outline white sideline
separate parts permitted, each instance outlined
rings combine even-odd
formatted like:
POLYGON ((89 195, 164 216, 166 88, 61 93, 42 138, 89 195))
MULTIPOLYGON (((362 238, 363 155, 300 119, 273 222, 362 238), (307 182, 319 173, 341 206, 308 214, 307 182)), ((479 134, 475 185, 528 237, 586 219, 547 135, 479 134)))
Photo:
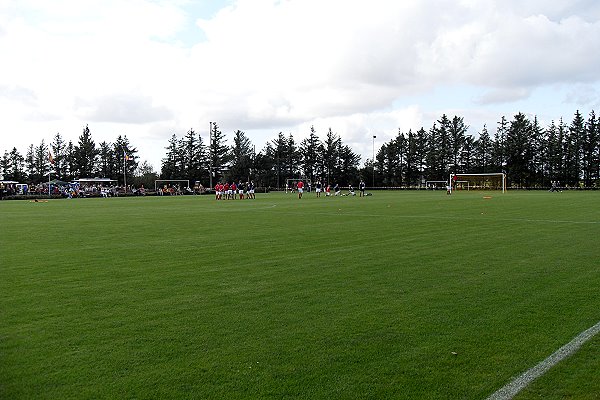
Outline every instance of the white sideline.
POLYGON ((507 400, 511 399, 523 389, 529 385, 533 381, 547 372, 548 370, 561 361, 574 353, 587 341, 600 332, 600 321, 598 323, 581 333, 568 343, 560 348, 558 350, 535 366, 525 372, 487 398, 486 400, 507 400))

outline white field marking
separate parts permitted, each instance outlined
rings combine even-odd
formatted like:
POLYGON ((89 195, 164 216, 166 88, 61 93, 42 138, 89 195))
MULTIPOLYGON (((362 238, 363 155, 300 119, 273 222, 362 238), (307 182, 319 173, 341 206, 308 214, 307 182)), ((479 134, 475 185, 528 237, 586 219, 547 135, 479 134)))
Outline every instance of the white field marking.
POLYGON ((498 219, 499 221, 520 222, 532 222, 549 223, 572 224, 600 224, 600 221, 583 221, 561 220, 557 220, 535 219, 513 218, 511 219, 498 219))
POLYGON ((511 399, 523 389, 529 385, 533 381, 547 372, 551 368, 564 359, 572 355, 586 342, 600 332, 600 321, 597 324, 581 333, 568 343, 560 348, 550 356, 522 374, 487 398, 486 400, 507 400, 511 399))

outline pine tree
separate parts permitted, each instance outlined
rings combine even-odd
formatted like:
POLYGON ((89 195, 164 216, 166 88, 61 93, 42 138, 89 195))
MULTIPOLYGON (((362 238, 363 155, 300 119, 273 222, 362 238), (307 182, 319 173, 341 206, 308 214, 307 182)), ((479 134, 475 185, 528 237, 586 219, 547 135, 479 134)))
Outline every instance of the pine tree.
POLYGON ((569 151, 569 139, 568 135, 567 128, 562 118, 560 118, 559 123, 557 129, 557 150, 559 157, 556 168, 557 170, 557 176, 559 181, 562 185, 568 182, 569 172, 568 163, 568 159, 567 155, 569 151))
POLYGON ((450 174, 454 161, 454 154, 453 143, 450 136, 451 122, 444 113, 438 121, 438 134, 437 132, 439 146, 438 153, 441 157, 439 159, 440 163, 438 167, 441 174, 442 180, 450 174))
POLYGON ((284 181, 285 162, 286 158, 287 145, 287 141, 285 137, 282 132, 279 132, 278 137, 272 141, 270 145, 267 149, 267 155, 271 158, 273 166, 273 170, 275 177, 274 183, 277 188, 281 188, 284 181))
POLYGON ((176 135, 172 133, 172 135, 168 142, 168 146, 166 148, 167 152, 166 157, 162 159, 161 170, 161 179, 180 179, 180 174, 182 163, 182 159, 180 149, 180 142, 176 135))
POLYGON ((492 141, 488 131, 486 125, 484 125, 482 130, 479 135, 479 138, 475 142, 474 169, 476 173, 485 173, 492 172, 492 154, 493 150, 492 145, 492 141))
POLYGON ((323 157, 324 175, 326 178, 326 185, 332 185, 337 178, 336 173, 336 166, 338 165, 339 153, 339 149, 341 142, 341 140, 338 135, 333 133, 330 127, 323 145, 323 157))
POLYGON ((5 176, 8 176, 9 172, 8 173, 10 164, 9 159, 9 153, 5 150, 1 159, 0 160, 0 177, 2 180, 6 180, 5 176))
MULTIPOLYGON (((454 172, 456 173, 469 172, 462 167, 469 162, 465 159, 467 155, 463 154, 466 138, 466 133, 469 127, 464 123, 464 119, 462 117, 454 116, 452 120, 446 123, 447 125, 444 131, 447 132, 448 138, 448 148, 449 152, 448 157, 448 164, 449 162, 447 173, 454 172)), ((444 115, 440 121, 440 125, 446 116, 444 115)))
POLYGON ((227 174, 229 180, 249 179, 252 160, 253 150, 252 144, 243 131, 235 130, 233 138, 233 146, 231 149, 232 160, 230 169, 227 174))
POLYGON ((435 122, 429 130, 426 137, 426 176, 427 180, 444 180, 446 176, 445 174, 443 156, 443 149, 441 145, 440 133, 435 122))
POLYGON ((286 141, 286 172, 287 178, 300 178, 300 153, 292 134, 290 133, 286 141))
POLYGON ((425 171, 427 166, 426 162, 427 154, 427 133, 422 126, 417 132, 416 141, 416 160, 417 158, 419 176, 418 177, 418 183, 419 185, 425 182, 425 171))
POLYGON ((592 110, 585 125, 585 136, 582 141, 582 167, 584 183, 586 187, 591 187, 594 182, 600 178, 600 130, 599 132, 600 124, 593 110, 592 110))
POLYGON ((473 169, 474 160, 475 154, 475 139, 469 135, 465 135, 462 141, 463 141, 458 162, 459 162, 459 170, 463 173, 471 173, 473 169))
POLYGON ((139 162, 137 155, 137 150, 135 147, 131 146, 127 137, 119 135, 113 145, 113 155, 115 163, 115 172, 117 175, 115 179, 119 180, 119 182, 124 184, 127 180, 128 187, 132 181, 131 178, 133 177, 139 162))
POLYGON ((341 145, 339 157, 340 161, 340 166, 339 181, 345 184, 351 184, 357 187, 358 183, 357 181, 358 177, 358 166, 360 162, 360 156, 354 152, 352 150, 348 145, 341 145))
POLYGON ((101 177, 107 177, 105 178, 115 179, 117 175, 115 168, 115 161, 113 149, 111 143, 104 141, 99 144, 98 165, 98 172, 101 177))
POLYGON ((52 169, 54 170, 54 174, 60 179, 65 180, 67 179, 67 171, 66 148, 66 144, 63 139, 60 133, 56 133, 50 146, 50 151, 52 152, 53 162, 52 169))
POLYGON ((25 164, 28 178, 31 182, 36 184, 41 182, 41 177, 36 173, 35 160, 35 152, 33 144, 29 144, 25 157, 25 164))
POLYGON ((398 128, 398 134, 393 142, 389 146, 390 151, 389 156, 391 158, 387 161, 390 163, 391 177, 391 186, 404 186, 404 181, 406 169, 406 158, 408 141, 403 132, 398 128))
POLYGON ((529 155, 528 157, 530 162, 529 169, 531 173, 531 177, 530 186, 537 186, 544 185, 544 164, 545 166, 544 151, 545 143, 544 130, 539 124, 538 117, 534 115, 534 119, 531 125, 531 135, 529 139, 529 150, 528 148, 529 155))
POLYGON ((253 162, 253 170, 252 172, 253 178, 251 177, 257 186, 268 187, 277 187, 277 172, 274 160, 271 155, 275 153, 269 141, 265 146, 263 150, 258 152, 254 157, 253 162))
POLYGON ((411 131, 413 130, 409 130, 407 140, 406 165, 406 184, 409 186, 415 186, 419 184, 420 180, 419 154, 418 147, 418 136, 411 131))
POLYGON ((67 181, 71 180, 75 178, 76 171, 75 160, 75 147, 71 141, 69 141, 66 147, 65 154, 64 153, 65 159, 65 174, 63 179, 67 181))
POLYGON ((211 131, 208 151, 209 165, 213 176, 213 180, 218 180, 223 178, 223 171, 228 169, 231 158, 229 149, 225 142, 225 135, 220 131, 216 122, 211 125, 211 131))
POLYGON ((567 177, 566 182, 573 186, 577 186, 582 175, 581 161, 582 153, 583 141, 585 137, 585 121, 579 110, 577 110, 568 131, 568 143, 566 157, 566 163, 567 177))
POLYGON ((6 162, 4 160, 2 164, 5 164, 4 179, 7 180, 11 180, 19 182, 26 182, 28 177, 25 170, 25 159, 14 146, 8 155, 6 162))
POLYGON ((494 135, 494 139, 492 147, 493 149, 492 157, 493 161, 493 169, 497 172, 506 172, 507 163, 506 158, 507 158, 505 145, 508 128, 509 124, 505 117, 506 116, 502 116, 501 121, 499 121, 496 131, 494 135))
POLYGON ((316 177, 321 174, 321 162, 322 144, 316 133, 314 126, 311 126, 309 137, 302 141, 300 147, 300 155, 301 165, 304 176, 312 182, 314 182, 316 177))
POLYGON ((561 169, 562 161, 562 150, 558 135, 558 128, 553 120, 550 125, 546 130, 545 135, 544 158, 545 161, 544 172, 545 177, 551 181, 558 180, 561 169))
POLYGON ((45 181, 45 177, 49 175, 48 174, 50 170, 49 153, 49 149, 44 140, 42 140, 40 144, 35 148, 34 155, 34 166, 35 174, 38 178, 37 184, 43 180, 45 181))
POLYGON ((202 140, 202 137, 192 129, 190 129, 181 141, 181 149, 182 175, 186 177, 180 179, 188 179, 193 182, 197 181, 201 181, 203 177, 207 177, 206 158, 206 150, 202 140))
POLYGON ((530 167, 532 157, 530 140, 532 135, 531 123, 523 113, 518 113, 511 122, 507 133, 505 145, 507 157, 507 170, 508 178, 512 183, 522 187, 526 187, 530 185, 531 173, 530 167))
POLYGON ((86 125, 81 136, 79 137, 79 141, 74 150, 74 165, 75 169, 74 173, 80 178, 93 177, 96 170, 96 160, 98 153, 93 140, 88 126, 86 125))

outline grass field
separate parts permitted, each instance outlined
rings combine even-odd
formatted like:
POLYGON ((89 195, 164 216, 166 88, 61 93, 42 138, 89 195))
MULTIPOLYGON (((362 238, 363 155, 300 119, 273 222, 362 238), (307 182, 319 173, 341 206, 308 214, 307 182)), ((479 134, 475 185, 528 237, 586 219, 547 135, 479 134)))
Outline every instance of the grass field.
MULTIPOLYGON (((419 192, 377 192, 371 197, 316 198, 309 193, 301 200, 290 194, 259 194, 257 200, 216 202, 209 196, 52 200, 47 203, 0 201, 0 399, 136 398, 211 399, 483 399, 600 320, 600 192, 498 192, 419 192)), ((600 337, 596 337, 522 392, 517 399, 545 398, 599 399, 600 337)))

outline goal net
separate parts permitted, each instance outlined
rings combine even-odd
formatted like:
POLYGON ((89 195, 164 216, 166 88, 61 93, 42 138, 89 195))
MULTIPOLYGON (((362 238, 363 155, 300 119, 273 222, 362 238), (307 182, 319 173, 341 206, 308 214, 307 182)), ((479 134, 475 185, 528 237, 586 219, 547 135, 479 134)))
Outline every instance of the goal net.
POLYGON ((504 193, 506 190, 506 174, 502 173, 477 173, 473 174, 450 174, 450 182, 452 182, 452 190, 500 190, 504 193))

